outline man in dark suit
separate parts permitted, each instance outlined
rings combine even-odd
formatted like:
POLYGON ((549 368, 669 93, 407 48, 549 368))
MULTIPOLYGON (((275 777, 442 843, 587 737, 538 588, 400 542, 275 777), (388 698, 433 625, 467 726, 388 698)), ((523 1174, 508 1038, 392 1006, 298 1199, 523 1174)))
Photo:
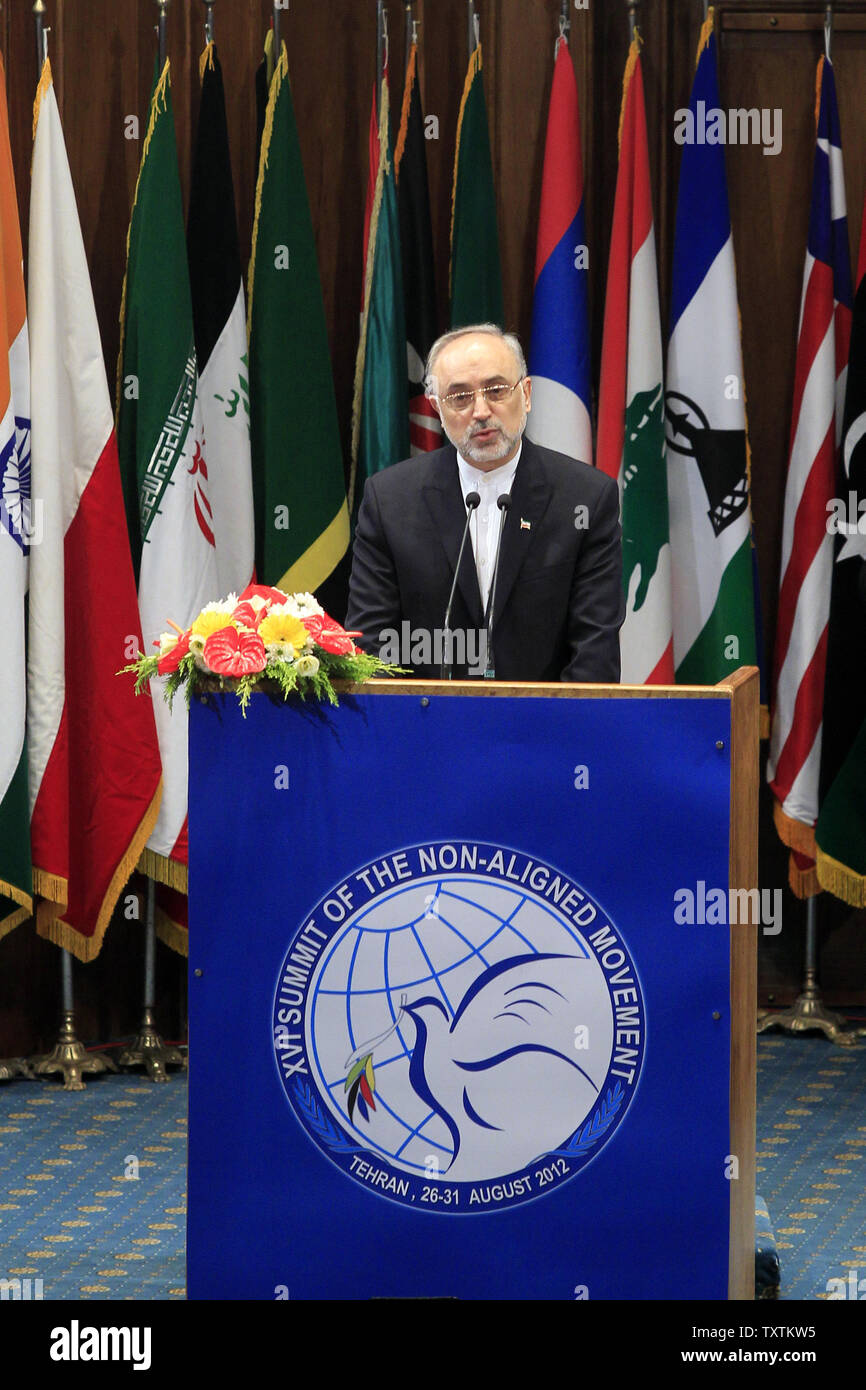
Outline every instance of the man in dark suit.
POLYGON ((492 675, 501 680, 618 682, 620 675, 619 630, 624 618, 618 488, 613 480, 586 464, 532 443, 524 437, 532 390, 519 341, 490 324, 444 335, 430 351, 426 387, 450 443, 444 448, 394 464, 367 480, 356 530, 346 626, 362 632, 362 647, 410 669, 417 678, 439 678, 443 662, 454 677, 492 675), (472 494, 478 497, 459 574, 447 639, 443 623, 472 494), (490 598, 502 513, 497 504, 503 493, 509 494, 492 612, 490 598))

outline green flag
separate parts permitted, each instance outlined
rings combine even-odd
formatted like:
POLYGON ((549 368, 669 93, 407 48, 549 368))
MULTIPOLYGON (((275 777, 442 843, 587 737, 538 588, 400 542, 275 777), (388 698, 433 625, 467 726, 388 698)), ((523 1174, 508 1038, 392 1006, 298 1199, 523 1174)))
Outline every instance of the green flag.
POLYGON ((341 445, 317 255, 289 84, 286 49, 283 43, 270 86, 260 155, 248 296, 252 460, 256 521, 256 564, 259 581, 289 591, 315 591, 332 572, 349 546, 349 523, 341 445))
POLYGON ((410 455, 408 405, 406 395, 407 352, 399 212, 390 139, 389 81, 382 79, 379 113, 379 153, 365 268, 364 307, 356 366, 352 440, 352 480, 349 488, 355 510, 360 502, 364 481, 375 472, 410 455))
POLYGON ((503 323, 504 313, 494 182, 482 72, 482 50, 479 44, 469 62, 458 126, 453 195, 451 248, 451 328, 482 322, 503 323))
POLYGON ((821 886, 855 907, 866 908, 866 722, 865 720, 847 756, 821 805, 816 827, 817 859, 817 877, 821 886))

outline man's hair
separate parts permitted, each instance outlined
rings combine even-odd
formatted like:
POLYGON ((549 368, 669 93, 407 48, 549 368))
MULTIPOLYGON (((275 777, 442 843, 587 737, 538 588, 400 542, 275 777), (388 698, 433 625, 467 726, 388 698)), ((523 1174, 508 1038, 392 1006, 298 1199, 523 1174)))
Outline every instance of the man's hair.
POLYGON ((508 346, 514 355, 521 377, 526 376, 528 371, 525 356, 521 345, 516 335, 506 332, 499 326, 493 323, 482 323, 453 330, 439 337, 431 348, 426 364, 424 384, 425 392, 429 395, 433 394, 435 365, 441 352, 453 342, 467 335, 486 334, 498 338, 508 346))

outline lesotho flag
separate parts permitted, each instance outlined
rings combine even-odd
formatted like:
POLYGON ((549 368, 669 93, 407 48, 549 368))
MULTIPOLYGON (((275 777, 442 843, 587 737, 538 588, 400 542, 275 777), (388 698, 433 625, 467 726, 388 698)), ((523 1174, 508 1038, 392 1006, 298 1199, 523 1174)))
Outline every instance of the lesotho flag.
POLYGON ((533 385, 533 409, 526 432, 535 442, 591 464, 592 460, 591 398, 591 368, 588 305, 588 255, 586 243, 584 193, 577 86, 567 40, 561 36, 557 45, 547 133, 537 249, 530 362, 533 385))
MULTIPOLYGON (((671 330, 666 373, 666 434, 672 568, 674 659, 678 683, 714 684, 740 666, 757 664, 757 656, 745 399, 735 267, 723 145, 690 138, 683 146, 677 207, 672 284, 671 330)), ((698 112, 720 109, 712 10, 701 32, 687 131, 704 130, 698 112)))

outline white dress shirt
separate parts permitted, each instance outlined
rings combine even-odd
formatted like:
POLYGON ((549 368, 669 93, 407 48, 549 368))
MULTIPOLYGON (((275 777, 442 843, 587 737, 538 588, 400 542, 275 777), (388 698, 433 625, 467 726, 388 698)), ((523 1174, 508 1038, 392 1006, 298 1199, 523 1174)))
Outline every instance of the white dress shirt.
POLYGON ((457 451, 459 474, 464 499, 473 491, 478 492, 481 501, 471 520, 470 529, 483 611, 486 610, 496 556, 501 520, 497 499, 503 493, 510 493, 522 451, 522 440, 517 453, 509 462, 489 471, 481 470, 468 461, 457 451))

